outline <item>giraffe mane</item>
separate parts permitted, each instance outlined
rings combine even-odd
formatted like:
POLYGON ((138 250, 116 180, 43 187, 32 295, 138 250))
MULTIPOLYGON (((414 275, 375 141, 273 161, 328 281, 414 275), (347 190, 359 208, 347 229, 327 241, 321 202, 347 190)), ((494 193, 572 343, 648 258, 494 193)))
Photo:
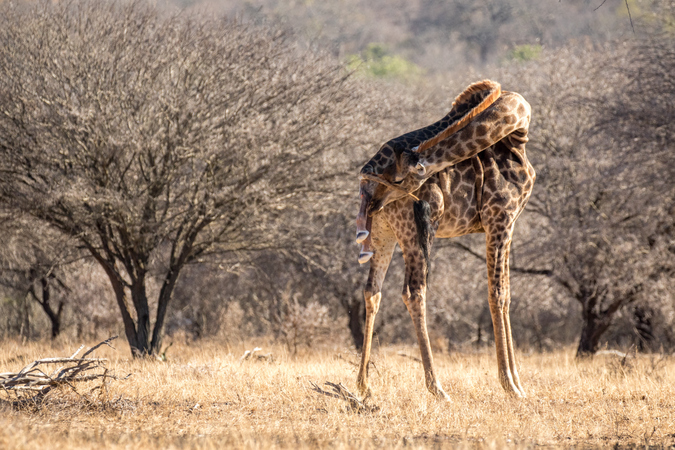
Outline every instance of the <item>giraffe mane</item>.
POLYGON ((415 151, 420 152, 432 147, 466 126, 472 120, 497 100, 501 94, 501 87, 499 83, 489 80, 483 80, 470 85, 453 101, 451 111, 463 104, 471 102, 475 94, 484 93, 482 100, 458 120, 432 138, 421 143, 415 151))

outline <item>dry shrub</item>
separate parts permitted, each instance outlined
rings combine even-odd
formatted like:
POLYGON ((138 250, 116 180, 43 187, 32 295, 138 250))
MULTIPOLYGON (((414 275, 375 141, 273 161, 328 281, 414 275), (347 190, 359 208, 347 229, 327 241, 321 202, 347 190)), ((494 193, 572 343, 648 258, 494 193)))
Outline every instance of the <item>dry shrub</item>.
POLYGON ((276 334, 280 336, 292 354, 297 354, 299 346, 314 347, 318 345, 325 344, 326 340, 336 335, 331 331, 339 327, 345 327, 330 317, 328 307, 313 300, 308 302, 304 306, 300 301, 301 293, 292 291, 289 285, 281 294, 280 304, 273 319, 273 327, 276 334))

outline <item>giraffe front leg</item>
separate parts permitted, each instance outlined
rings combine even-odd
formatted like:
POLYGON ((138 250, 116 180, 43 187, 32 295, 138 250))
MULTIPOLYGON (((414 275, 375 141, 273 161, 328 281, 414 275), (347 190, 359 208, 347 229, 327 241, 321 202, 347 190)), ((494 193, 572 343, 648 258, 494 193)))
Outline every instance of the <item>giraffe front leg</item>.
POLYGON ((505 232, 494 234, 486 231, 487 245, 487 264, 489 293, 488 298, 494 331, 498 366, 499 379, 504 389, 509 393, 517 397, 524 397, 517 374, 510 325, 508 316, 510 299, 510 294, 508 274, 508 253, 510 242, 510 234, 505 232))
POLYGON ((364 339, 360 365, 357 380, 357 386, 360 394, 365 398, 371 394, 368 381, 368 368, 372 346, 372 340, 375 318, 378 311, 381 299, 381 289, 396 243, 390 230, 382 218, 374 221, 371 235, 368 239, 373 244, 373 254, 370 264, 369 276, 364 291, 364 297, 366 316, 364 327, 364 339))
POLYGON ((374 327, 374 322, 379 306, 381 298, 381 291, 374 294, 366 290, 364 293, 366 316, 364 330, 364 341, 363 345, 360 365, 357 380, 357 385, 360 395, 364 398, 371 396, 368 380, 368 368, 372 343, 372 338, 374 327))
POLYGON ((396 233, 403 252, 405 263, 405 282, 403 290, 403 300, 411 316, 416 333, 425 374, 426 386, 433 395, 442 400, 449 401, 449 397, 442 388, 435 374, 433 359, 426 323, 426 294, 430 255, 433 240, 439 223, 431 221, 440 219, 444 208, 443 197, 440 189, 432 189, 429 193, 429 202, 419 201, 412 203, 407 218, 414 225, 415 234, 402 232, 396 233))

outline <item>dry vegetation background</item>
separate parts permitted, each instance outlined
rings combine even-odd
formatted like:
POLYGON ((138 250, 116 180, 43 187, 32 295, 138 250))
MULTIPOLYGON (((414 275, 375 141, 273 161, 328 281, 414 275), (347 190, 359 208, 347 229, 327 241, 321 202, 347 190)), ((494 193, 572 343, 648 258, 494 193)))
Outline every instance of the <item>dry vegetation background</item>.
POLYGON ((55 442, 62 446, 134 446, 219 447, 224 443, 250 447, 456 445, 604 444, 673 445, 672 353, 675 348, 675 230, 673 144, 675 136, 675 3, 665 0, 617 1, 365 1, 179 1, 155 6, 138 2, 0 2, 0 372, 18 369, 34 358, 71 354, 78 341, 92 342, 117 334, 127 337, 109 357, 114 372, 135 374, 125 382, 112 382, 105 396, 59 390, 37 406, 17 410, 4 402, 1 443, 20 448, 55 442), (517 403, 503 396, 495 377, 482 234, 434 244, 428 305, 429 330, 443 384, 450 389, 453 405, 438 404, 424 392, 422 370, 414 359, 415 332, 400 297, 403 258, 395 257, 383 290, 384 301, 376 322, 377 358, 372 372, 377 412, 357 415, 340 402, 309 391, 309 381, 340 381, 353 388, 363 319, 362 290, 368 268, 358 266, 354 241, 358 170, 386 139, 439 119, 462 88, 481 78, 491 78, 528 99, 534 112, 527 154, 539 175, 532 198, 516 229, 511 258, 513 331, 528 399, 517 403), (274 355, 274 362, 238 362, 243 351, 258 345, 274 355), (629 355, 575 359, 608 347, 629 355))

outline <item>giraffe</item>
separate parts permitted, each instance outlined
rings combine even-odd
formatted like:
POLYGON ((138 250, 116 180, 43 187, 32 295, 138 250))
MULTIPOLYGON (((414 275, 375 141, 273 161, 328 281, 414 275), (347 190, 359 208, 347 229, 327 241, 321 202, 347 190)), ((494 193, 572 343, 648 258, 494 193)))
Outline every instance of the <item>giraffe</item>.
POLYGON ((364 292, 366 314, 364 343, 357 381, 360 394, 365 397, 371 394, 368 382, 368 370, 374 322, 381 300, 381 288, 396 245, 400 245, 405 263, 405 278, 402 296, 413 322, 419 344, 427 388, 436 398, 449 399, 436 377, 426 324, 426 297, 430 248, 435 238, 449 238, 472 233, 485 232, 489 306, 494 328, 499 378, 503 389, 517 397, 526 396, 517 372, 509 315, 510 294, 509 271, 509 253, 515 221, 524 209, 532 190, 536 175, 526 156, 525 147, 530 119, 530 105, 517 93, 505 91, 495 81, 485 80, 471 85, 456 98, 449 113, 439 121, 386 142, 360 172, 360 207, 357 217, 357 243, 363 244, 358 259, 362 265, 370 260, 370 269, 364 292))

